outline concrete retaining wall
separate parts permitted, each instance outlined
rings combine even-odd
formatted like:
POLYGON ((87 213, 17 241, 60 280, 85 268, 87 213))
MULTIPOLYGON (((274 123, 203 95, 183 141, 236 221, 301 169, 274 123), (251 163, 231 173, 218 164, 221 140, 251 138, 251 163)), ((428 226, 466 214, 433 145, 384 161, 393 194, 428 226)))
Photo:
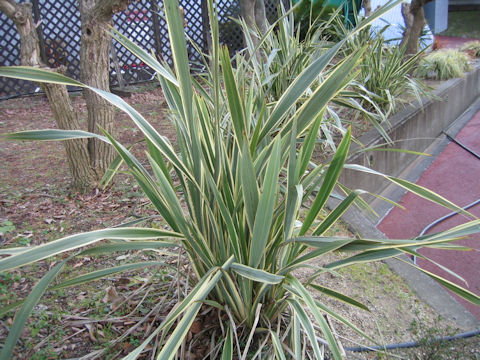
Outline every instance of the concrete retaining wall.
MULTIPOLYGON (((476 62, 475 70, 469 73, 463 78, 452 79, 441 83, 434 92, 438 99, 424 99, 424 106, 412 105, 394 115, 389 121, 391 127, 386 130, 395 144, 383 147, 390 148, 400 148, 413 151, 424 152, 442 132, 462 114, 480 95, 480 63, 476 62)), ((397 176, 414 161, 418 159, 418 155, 389 151, 367 151, 354 153, 363 149, 355 144, 352 148, 352 155, 346 163, 364 165, 388 175, 397 176)), ((389 185, 388 181, 381 177, 352 170, 345 169, 338 181, 351 189, 361 189, 376 193, 380 193, 389 185)), ((375 129, 358 138, 364 149, 367 149, 385 143, 385 141, 375 129)))

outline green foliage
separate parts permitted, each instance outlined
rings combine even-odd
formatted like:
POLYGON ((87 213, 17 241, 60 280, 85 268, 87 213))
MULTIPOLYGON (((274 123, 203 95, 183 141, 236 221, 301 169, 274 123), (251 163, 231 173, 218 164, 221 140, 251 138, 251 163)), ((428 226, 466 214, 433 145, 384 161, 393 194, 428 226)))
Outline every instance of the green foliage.
MULTIPOLYGON (((149 170, 125 147, 107 134, 103 136, 83 132, 51 130, 10 134, 9 138, 55 140, 95 137, 114 146, 143 191, 167 224, 168 229, 121 227, 73 235, 45 244, 3 253, 8 256, 0 260, 0 271, 6 271, 65 252, 77 251, 54 267, 39 281, 18 312, 0 359, 9 358, 22 327, 35 304, 67 261, 74 257, 97 251, 141 250, 146 248, 182 246, 195 275, 191 292, 173 308, 159 327, 125 359, 135 359, 160 331, 170 335, 161 338, 158 359, 172 359, 185 339, 203 303, 213 306, 227 314, 230 321, 222 326, 227 332, 218 344, 222 349, 222 359, 232 359, 236 352, 245 358, 254 352, 261 358, 294 354, 300 359, 312 354, 319 359, 324 357, 316 336, 324 338, 334 359, 341 359, 339 345, 325 318, 325 314, 369 339, 359 328, 314 298, 308 290, 315 290, 362 309, 364 305, 331 289, 309 285, 325 271, 414 252, 422 246, 451 249, 456 247, 448 243, 459 236, 480 231, 480 220, 474 220, 446 232, 407 240, 340 238, 325 235, 343 213, 362 196, 362 190, 344 190, 341 203, 325 217, 326 200, 332 195, 349 153, 351 133, 348 129, 330 163, 312 163, 318 129, 325 120, 324 115, 328 104, 348 83, 362 56, 362 51, 350 54, 332 67, 331 62, 348 37, 331 47, 308 64, 283 90, 279 98, 271 103, 262 84, 235 71, 227 49, 219 47, 217 18, 212 1, 208 3, 212 37, 212 51, 205 78, 199 80, 191 76, 182 19, 179 13, 177 0, 166 0, 165 10, 174 62, 174 72, 164 66, 119 33, 113 37, 157 71, 177 132, 178 151, 134 109, 119 97, 101 90, 89 88, 127 114, 142 132, 148 145, 149 170), (310 261, 334 250, 348 253, 342 260, 317 267, 315 274, 303 283, 294 277, 294 270, 311 266, 310 261), (252 349, 252 336, 264 336, 266 342, 257 349, 252 349), (330 71, 321 77, 328 65, 330 71)), ((15 67, 0 70, 0 74, 41 81, 73 82, 61 75, 38 69, 15 67)), ((57 284, 56 288, 98 279, 103 276, 143 265, 135 264, 92 272, 57 284)), ((392 181, 427 199, 451 208, 455 205, 425 189, 403 180, 387 177, 392 181)), ((432 274, 431 276, 470 301, 480 305, 479 297, 432 274)), ((353 36, 369 24, 365 20, 348 36, 353 36)), ((377 16, 397 4, 393 3, 380 11, 377 16)), ((255 72, 256 56, 250 56, 255 72)), ((371 171, 359 166, 355 170, 371 171)))
MULTIPOLYGON (((386 114, 387 116, 396 110, 398 103, 403 100, 399 97, 406 94, 412 95, 420 101, 420 96, 426 94, 425 87, 410 76, 417 64, 422 51, 408 58, 405 57, 404 49, 396 46, 390 46, 385 43, 382 36, 377 36, 370 44, 368 50, 369 56, 364 57, 361 66, 361 74, 358 79, 358 83, 362 85, 372 94, 373 100, 386 114)), ((412 100, 404 97, 403 101, 408 101, 412 100)))
POLYGON ((296 23, 299 24, 299 28, 302 36, 315 28, 331 21, 331 14, 341 14, 341 22, 350 27, 356 24, 357 18, 357 14, 361 6, 362 1, 356 0, 293 0, 294 10, 296 23))
POLYGON ((438 50, 433 52, 422 58, 415 72, 416 76, 429 79, 445 80, 458 77, 463 77, 465 72, 469 71, 471 68, 469 64, 469 57, 465 54, 457 50, 451 49, 446 50, 438 50))
POLYGON ((11 221, 5 220, 1 223, 0 224, 0 236, 2 236, 7 233, 10 232, 14 231, 16 228, 16 227, 11 221))
MULTIPOLYGON (((424 49, 412 56, 406 57, 404 48, 392 45, 385 41, 382 34, 389 27, 385 27, 374 35, 370 34, 370 29, 366 29, 355 37, 349 42, 345 52, 347 54, 358 51, 362 47, 367 47, 368 56, 363 57, 360 66, 360 73, 352 85, 352 92, 363 95, 359 100, 365 108, 383 114, 385 119, 398 109, 399 103, 408 102, 413 98, 421 103, 421 97, 429 95, 428 88, 411 76, 418 64, 419 60, 423 54, 424 49)), ((344 32, 345 28, 340 30, 344 32)))
MULTIPOLYGON (((263 91, 263 96, 271 102, 275 102, 279 100, 288 88, 301 74, 308 67, 325 53, 323 69, 313 80, 309 79, 309 84, 303 96, 299 98, 298 107, 306 100, 309 94, 313 93, 325 79, 329 77, 334 68, 330 63, 334 58, 327 53, 331 47, 337 48, 343 43, 348 49, 354 41, 358 45, 348 54, 365 52, 369 41, 361 42, 357 41, 366 34, 370 40, 370 32, 368 27, 359 31, 354 37, 341 21, 338 12, 330 15, 329 20, 314 27, 310 27, 302 37, 297 29, 292 10, 286 13, 281 4, 277 12, 282 15, 278 21, 272 25, 267 33, 263 34, 248 28, 245 22, 241 22, 247 39, 248 62, 241 54, 234 59, 237 65, 237 81, 241 87, 251 86, 250 82, 255 81, 258 89, 263 91), (336 43, 326 40, 332 28, 335 23, 341 24, 341 35, 335 37, 343 40, 336 43), (262 40, 257 49, 250 37, 254 36, 262 40), (243 77, 246 72, 253 75, 252 79, 243 77)), ((323 140, 330 148, 335 149, 335 133, 345 134, 346 130, 346 123, 356 125, 355 119, 351 118, 351 112, 355 113, 355 117, 362 116, 371 122, 372 126, 377 127, 384 137, 389 140, 388 136, 379 125, 386 119, 383 109, 376 103, 376 99, 384 100, 379 96, 366 90, 357 79, 359 74, 358 70, 353 72, 344 80, 349 85, 342 86, 338 93, 334 95, 326 108, 325 115, 319 130, 322 135, 323 140)))

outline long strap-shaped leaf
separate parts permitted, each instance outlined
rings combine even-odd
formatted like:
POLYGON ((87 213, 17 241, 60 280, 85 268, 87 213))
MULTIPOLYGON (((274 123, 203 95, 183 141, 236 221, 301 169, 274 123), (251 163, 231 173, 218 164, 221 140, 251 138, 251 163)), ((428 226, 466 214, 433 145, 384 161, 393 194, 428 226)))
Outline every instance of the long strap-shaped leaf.
POLYGON ((279 139, 277 139, 272 150, 270 161, 267 167, 262 190, 262 193, 259 199, 258 208, 256 212, 257 215, 255 221, 249 252, 249 265, 252 267, 256 267, 260 264, 261 260, 264 255, 264 251, 270 234, 271 226, 273 219, 273 213, 277 195, 276 191, 281 164, 280 143, 279 139))
POLYGON ((96 255, 104 253, 110 254, 116 252, 124 251, 143 250, 152 250, 162 248, 174 247, 178 247, 178 242, 152 241, 121 241, 108 244, 100 245, 90 248, 86 250, 82 251, 80 255, 96 255))
POLYGON ((245 141, 239 162, 240 174, 239 178, 241 182, 243 199, 246 212, 246 217, 249 228, 253 232, 256 215, 258 207, 259 193, 256 174, 247 143, 245 141))
POLYGON ((419 270, 438 282, 445 287, 459 296, 472 303, 480 307, 480 296, 477 295, 443 278, 420 267, 414 265, 413 263, 402 260, 409 265, 419 270))
MULTIPOLYGON (((348 85, 349 81, 353 79, 355 75, 354 69, 366 49, 365 47, 347 58, 332 70, 309 98, 297 112, 298 114, 298 119, 297 130, 300 135, 314 120, 323 113, 324 109, 334 96, 346 86, 348 85)), ((289 125, 288 125, 282 129, 282 134, 284 134, 291 129, 289 125)))
POLYGON ((119 32, 116 29, 112 28, 110 35, 138 58, 154 70, 164 78, 169 81, 176 86, 178 86, 178 82, 176 78, 163 66, 150 54, 135 43, 119 32))
POLYGON ((64 260, 51 269, 35 286, 26 299, 22 307, 15 316, 14 322, 0 354, 0 360, 10 360, 12 356, 15 345, 20 336, 26 322, 33 308, 38 302, 50 283, 61 270, 67 260, 64 260))
POLYGON ((310 209, 307 214, 303 224, 298 235, 304 235, 307 231, 327 201, 343 169, 344 164, 347 157, 350 144, 351 134, 351 129, 349 129, 339 145, 337 150, 330 164, 321 187, 310 209))
POLYGON ((311 85, 319 75, 331 61, 341 47, 356 34, 370 24, 372 21, 381 16, 403 1, 397 0, 388 3, 380 9, 364 20, 348 35, 316 60, 302 72, 288 88, 278 101, 270 116, 267 121, 265 126, 260 135, 261 140, 269 133, 288 111, 298 100, 302 95, 311 85))
POLYGON ((191 130, 193 123, 193 88, 190 75, 190 68, 188 62, 188 57, 186 41, 185 37, 183 20, 180 15, 178 0, 166 0, 164 4, 173 60, 179 84, 179 88, 182 101, 182 109, 185 115, 185 122, 191 130))
MULTIPOLYGON (((180 315, 183 312, 195 303, 200 303, 201 299, 206 297, 211 289, 210 285, 216 285, 211 283, 213 276, 221 272, 219 268, 213 268, 208 272, 207 272, 182 302, 170 312, 166 318, 159 327, 157 327, 143 343, 133 351, 121 360, 135 360, 155 336, 161 331, 169 327, 180 315)), ((223 266, 222 268, 228 269, 234 258, 230 258, 223 266)))
MULTIPOLYGON (((10 140, 19 140, 28 141, 32 140, 39 141, 56 141, 76 139, 87 138, 94 136, 95 135, 87 131, 77 130, 67 130, 69 131, 54 129, 48 129, 46 130, 36 130, 22 131, 13 133, 5 134, 1 134, 0 136, 4 137, 10 140)), ((107 140, 104 138, 106 142, 107 140)))
MULTIPOLYGON (((222 270, 227 271, 233 262, 233 256, 225 262, 223 266, 215 269, 209 274, 207 280, 203 282, 196 292, 194 296, 190 298, 188 302, 185 301, 182 303, 187 309, 182 319, 176 327, 157 357, 157 360, 171 360, 175 355, 177 350, 186 336, 196 316, 202 305, 201 300, 205 299, 221 278, 223 275, 222 270)), ((166 321, 162 326, 164 326, 168 322, 166 321)), ((179 308, 175 312, 179 313, 179 308)), ((173 317, 170 321, 174 320, 173 317)))
POLYGON ((94 281, 110 275, 116 274, 122 272, 139 268, 146 268, 152 266, 162 266, 167 265, 163 262, 155 262, 142 262, 123 265, 115 267, 108 268, 88 273, 68 280, 56 285, 48 290, 53 290, 79 285, 88 282, 94 281))
POLYGON ((328 343, 333 356, 337 360, 341 360, 342 358, 337 342, 327 322, 323 316, 318 309, 316 305, 315 301, 311 295, 299 281, 293 276, 289 276, 288 281, 289 285, 293 288, 297 295, 301 297, 312 313, 317 323, 320 327, 328 343))
POLYGON ((454 211, 456 211, 465 215, 472 218, 477 219, 477 217, 461 208, 445 198, 426 188, 406 180, 393 177, 382 173, 358 164, 345 164, 343 168, 368 173, 384 177, 390 181, 419 196, 434 203, 438 204, 454 211))
POLYGON ((290 305, 292 309, 293 314, 297 317, 301 325, 305 331, 309 339, 313 349, 316 359, 323 359, 323 357, 319 347, 317 339, 313 325, 309 317, 297 299, 287 299, 287 301, 290 305))
POLYGON ((18 267, 55 255, 82 247, 99 241, 105 239, 118 239, 141 240, 145 240, 163 238, 182 238, 182 235, 174 232, 157 229, 143 228, 114 228, 88 232, 69 236, 38 246, 32 247, 25 251, 20 253, 0 260, 0 272, 18 267))
POLYGON ((343 214, 351 205, 359 195, 365 192, 359 190, 355 190, 350 193, 334 210, 330 212, 326 219, 322 221, 320 225, 313 231, 313 235, 320 235, 326 232, 332 225, 338 221, 343 214))
POLYGON ((263 270, 257 269, 238 263, 234 263, 230 266, 232 270, 243 277, 247 278, 254 281, 259 282, 266 284, 277 284, 281 282, 284 278, 284 276, 276 275, 263 270))
POLYGON ((247 128, 245 116, 245 110, 241 101, 237 84, 234 77, 233 70, 228 50, 225 46, 220 54, 221 56, 222 67, 228 104, 230 111, 231 120, 232 120, 235 137, 239 147, 240 147, 247 135, 247 128))
POLYGON ((233 327, 229 326, 227 332, 227 336, 225 340, 221 358, 220 360, 232 360, 233 358, 233 342, 232 338, 233 338, 232 332, 232 328, 233 327))
MULTIPOLYGON (((193 176, 178 157, 168 140, 159 134, 142 116, 142 115, 117 95, 92 87, 87 86, 60 74, 51 71, 29 67, 17 66, 13 67, 0 67, 0 76, 47 83, 54 83, 68 85, 80 86, 91 90, 127 114, 135 123, 143 133, 151 142, 154 146, 158 148, 167 159, 186 176, 193 181, 195 181, 193 176)), ((75 136, 82 137, 81 133, 77 132, 75 136)), ((58 134, 62 130, 57 130, 58 134)))

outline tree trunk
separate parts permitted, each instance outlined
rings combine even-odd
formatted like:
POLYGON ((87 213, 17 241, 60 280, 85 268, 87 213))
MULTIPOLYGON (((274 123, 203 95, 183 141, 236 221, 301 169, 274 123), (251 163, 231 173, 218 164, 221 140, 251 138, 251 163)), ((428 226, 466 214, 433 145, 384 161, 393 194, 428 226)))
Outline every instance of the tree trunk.
MULTIPOLYGON (((102 90, 109 91, 109 78, 110 64, 109 60, 111 40, 106 29, 111 23, 112 16, 99 16, 97 4, 105 5, 98 0, 79 0, 82 28, 80 59, 81 69, 81 79, 83 83, 102 90)), ((112 135, 114 128, 114 107, 101 97, 90 90, 85 89, 83 90, 88 112, 88 131, 95 133, 102 133, 101 128, 112 135)), ((97 179, 101 178, 115 156, 113 147, 97 139, 88 139, 88 149, 90 157, 91 165, 96 173, 97 179)))
MULTIPOLYGON (((249 28, 255 29, 258 28, 263 35, 267 30, 267 24, 265 8, 264 0, 240 0, 241 17, 242 16, 249 28)), ((256 47, 259 43, 260 39, 255 36, 251 36, 253 44, 256 47)), ((262 54, 258 54, 258 56, 263 56, 262 54)))
MULTIPOLYGON (((111 24, 113 14, 126 8, 131 0, 79 0, 82 23, 81 65, 82 81, 89 85, 109 92, 110 48, 111 40, 105 26, 111 24)), ((72 177, 72 189, 76 191, 85 192, 93 189, 115 157, 114 150, 112 146, 98 140, 88 139, 64 141, 69 166, 72 177)), ((13 0, 0 0, 0 10, 15 22, 21 39, 21 65, 40 67, 47 67, 41 62, 39 41, 32 15, 32 5, 28 3, 17 3, 13 0)), ((77 130, 81 129, 78 117, 72 106, 66 87, 61 85, 51 84, 40 84, 47 96, 58 127, 65 130, 77 130)), ((114 108, 102 98, 89 91, 84 92, 88 113, 88 128, 90 132, 101 133, 99 126, 112 134, 114 128, 113 122, 114 114, 114 108)), ((60 67, 56 71, 63 72, 64 68, 60 67)))
POLYGON ((256 0, 255 3, 255 21, 257 26, 262 34, 266 33, 268 29, 267 24, 266 12, 264 0, 256 0))
MULTIPOLYGON (((16 3, 12 0, 0 0, 0 10, 4 12, 15 23, 20 36, 21 42, 20 56, 22 65, 38 67, 47 67, 41 62, 39 42, 35 24, 32 15, 32 7, 30 3, 16 3)), ((77 191, 84 192, 93 188, 96 184, 95 175, 90 165, 86 139, 80 139, 78 140, 69 140, 64 142, 69 167, 72 178, 72 190, 77 191)), ((58 127, 64 130, 76 130, 80 129, 79 120, 77 115, 72 106, 66 86, 55 84, 39 84, 45 92, 58 127)), ((62 71, 59 67, 58 71, 62 71)))
POLYGON ((369 17, 371 15, 372 11, 371 4, 371 0, 363 0, 362 4, 365 11, 365 17, 369 17))
POLYGON ((410 55, 414 54, 418 52, 418 45, 420 36, 423 29, 426 23, 423 6, 427 3, 434 0, 412 0, 411 5, 404 3, 402 5, 402 13, 405 23, 405 28, 402 40, 400 46, 405 46, 405 54, 410 55))

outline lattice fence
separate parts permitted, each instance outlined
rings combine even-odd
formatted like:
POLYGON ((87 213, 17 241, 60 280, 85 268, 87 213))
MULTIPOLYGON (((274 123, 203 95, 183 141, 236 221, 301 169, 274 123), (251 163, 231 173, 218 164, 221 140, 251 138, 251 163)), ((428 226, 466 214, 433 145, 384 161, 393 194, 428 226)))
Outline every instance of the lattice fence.
MULTIPOLYGON (((0 65, 10 66, 11 65, 20 65, 20 38, 13 22, 0 12, 0 65)), ((11 79, 0 77, 0 97, 6 96, 8 95, 33 92, 35 90, 35 86, 33 83, 20 80, 11 79)))
MULTIPOLYGON (((80 79, 80 49, 81 23, 77 0, 32 0, 35 21, 40 23, 38 29, 43 59, 50 67, 67 66, 67 75, 76 79, 80 79)), ((171 52, 168 38, 167 27, 162 7, 163 0, 139 0, 131 3, 127 10, 114 16, 114 24, 119 31, 135 41, 148 51, 153 51, 161 58, 171 63, 171 52)), ((202 62, 201 52, 206 52, 208 47, 208 18, 204 0, 179 0, 184 10, 185 32, 189 38, 188 51, 190 60, 194 66, 202 62)), ((114 41, 111 54, 111 82, 113 86, 136 83, 153 79, 153 71, 120 45, 114 41)), ((238 0, 218 0, 217 4, 220 26, 220 41, 227 45, 232 53, 244 47, 241 29, 232 19, 240 16, 240 6, 238 0)), ((0 66, 19 65, 20 39, 14 23, 0 12, 0 66)), ((38 90, 33 83, 0 77, 0 99, 8 96, 31 93, 38 90)), ((274 21, 276 17, 278 0, 265 0, 268 21, 274 21)), ((283 0, 285 4, 289 0, 283 0)))

